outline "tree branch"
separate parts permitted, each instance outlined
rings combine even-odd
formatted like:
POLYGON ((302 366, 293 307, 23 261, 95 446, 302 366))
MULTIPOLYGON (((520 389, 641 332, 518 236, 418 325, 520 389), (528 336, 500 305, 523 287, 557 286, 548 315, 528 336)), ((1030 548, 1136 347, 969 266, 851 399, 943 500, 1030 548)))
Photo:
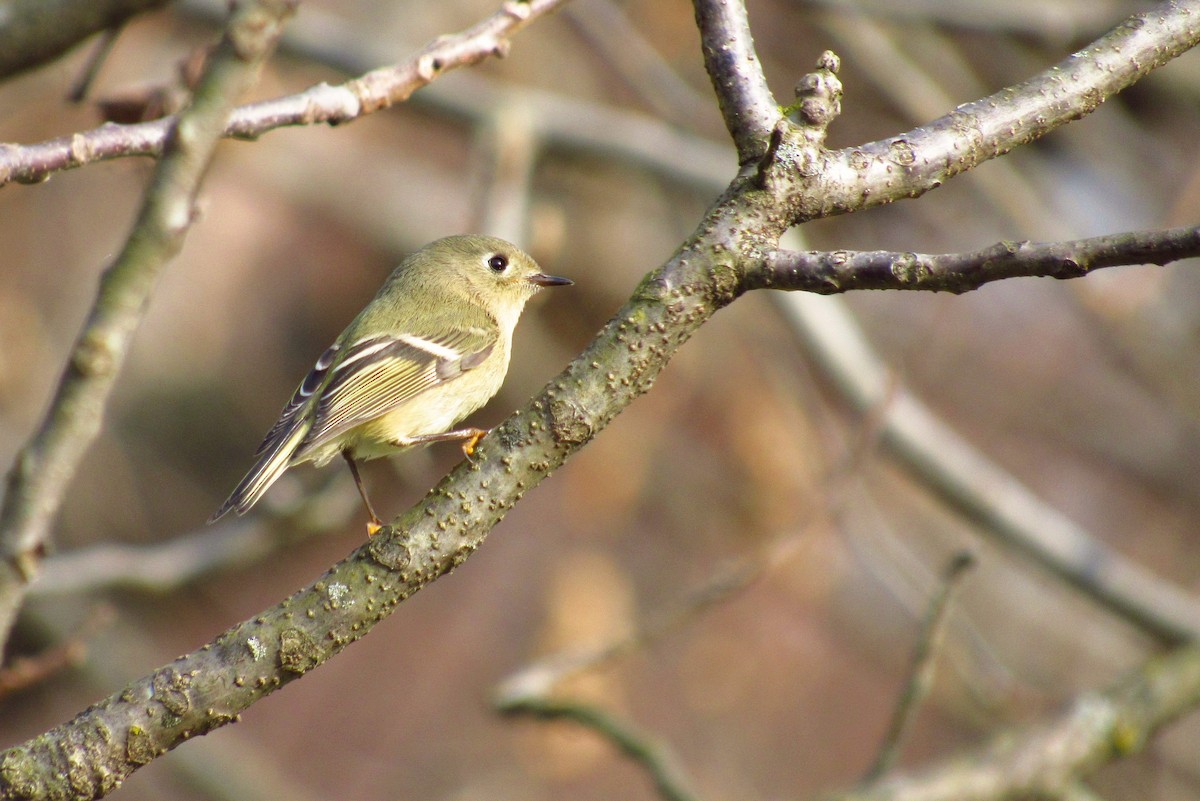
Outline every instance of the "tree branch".
POLYGON ((0 78, 5 78, 50 61, 91 35, 118 25, 134 15, 165 4, 166 0, 15 0, 6 4, 0 24, 0 78))
POLYGON ((896 763, 905 739, 922 704, 932 690, 938 646, 943 639, 947 617, 951 602, 965 575, 974 564, 974 557, 968 552, 957 553, 943 571, 942 581, 930 601, 921 625, 910 659, 907 679, 890 721, 888 729, 874 761, 865 774, 864 782, 872 783, 887 775, 896 763))
POLYGON ((724 120, 737 148, 740 165, 755 161, 764 156, 771 132, 782 115, 769 89, 755 50, 744 3, 739 0, 694 0, 696 19, 700 32, 704 61, 715 91, 724 120))
POLYGON ((172 125, 162 160, 146 193, 143 205, 125 246, 102 277, 96 303, 74 347, 47 416, 32 439, 19 451, 9 475, 0 515, 0 641, 5 640, 26 588, 36 575, 45 538, 80 461, 99 432, 107 400, 163 266, 179 251, 193 219, 194 198, 235 99, 253 83, 293 6, 282 0, 259 0, 238 10, 211 66, 188 108, 172 125))
POLYGON ((610 743, 623 754, 638 764, 652 781, 660 797, 667 801, 700 801, 700 797, 690 787, 691 781, 668 746, 647 733, 596 706, 579 701, 553 699, 548 697, 531 695, 500 698, 494 703, 498 711, 509 716, 523 715, 542 720, 567 720, 584 727, 610 743))
MULTIPOLYGON (((500 11, 459 34, 441 36, 412 57, 393 66, 379 68, 340 85, 319 84, 297 94, 243 106, 231 113, 224 136, 251 140, 279 127, 325 123, 333 125, 349 122, 402 101, 446 71, 478 62, 490 56, 502 57, 509 50, 509 38, 537 18, 553 11, 567 0, 506 0, 500 11)), ((110 159, 129 156, 160 156, 166 135, 175 118, 171 117, 132 125, 109 125, 32 145, 0 145, 0 187, 11 182, 34 183, 44 180, 52 173, 110 159)))
MULTIPOLYGON (((941 185, 948 179, 1094 111, 1102 102, 1200 42, 1200 3, 1196 0, 1171 0, 1130 18, 1084 49, 1026 81, 979 100, 962 105, 941 118, 897 136, 856 147, 822 153, 820 169, 798 171, 787 201, 793 223, 879 206, 903 198, 913 198, 941 185)), ((800 137, 792 133, 795 161, 803 165, 806 152, 800 137)))
POLYGON ((873 353, 844 306, 827 304, 807 293, 777 294, 777 300, 798 334, 822 357, 818 360, 842 393, 861 411, 880 414, 880 436, 887 447, 947 505, 1098 603, 1163 642, 1179 644, 1200 639, 1200 599, 1107 547, 1064 514, 1044 501, 934 416, 922 402, 894 381, 890 372, 873 353))
POLYGON ((1200 257, 1200 226, 1141 232, 1129 232, 1064 242, 1000 242, 975 252, 932 255, 889 251, 776 251, 748 270, 746 280, 749 287, 799 290, 825 294, 867 289, 945 291, 960 293, 975 290, 990 282, 1017 277, 1049 277, 1064 279, 1082 277, 1096 269, 1118 266, 1153 264, 1162 266, 1181 259, 1200 257))
MULTIPOLYGON (((0 754, 0 798, 93 798, 105 793, 142 765, 190 738, 226 724, 260 698, 310 671, 363 635, 407 597, 467 559, 511 507, 650 387, 677 349, 716 312, 746 289, 744 275, 777 248, 780 233, 807 211, 847 211, 852 204, 838 200, 848 183, 838 178, 838 154, 830 154, 832 204, 823 204, 818 193, 823 177, 810 173, 757 187, 745 170, 711 207, 695 231, 667 263, 645 276, 630 298, 579 357, 537 395, 480 442, 474 463, 462 463, 415 507, 312 584, 267 611, 228 630, 211 643, 142 678, 46 734, 0 754)), ((1180 3, 1159 15, 1119 29, 1088 57, 1124 76, 1124 85, 1183 49, 1178 29, 1180 3), (1114 64, 1111 49, 1126 49, 1114 64)), ((1191 662, 1179 656, 1168 687, 1156 672, 1137 681, 1135 689, 1154 695, 1134 710, 1133 727, 1119 730, 1143 738, 1200 694, 1200 657, 1189 650, 1191 662)), ((860 190, 880 188, 880 195, 858 194, 855 208, 914 193, 933 180, 924 160, 924 145, 961 146, 974 140, 970 133, 939 133, 935 125, 928 141, 918 137, 922 158, 905 165, 892 160, 893 177, 874 155, 854 175, 860 190)), ((1066 121, 1064 89, 1051 79, 1041 97, 1027 85, 1013 99, 1038 125, 1015 125, 1006 137, 980 107, 974 117, 994 155, 1066 121)), ((739 116, 735 130, 750 149, 764 126, 739 116)), ((957 164, 957 172, 984 158, 983 150, 972 149, 973 156, 957 164)), ((782 142, 779 164, 786 164, 795 142, 782 142)), ((1003 103, 991 110, 997 119, 1013 121, 1003 103)), ((763 98, 756 93, 749 106, 762 113, 763 98)), ((1111 726, 1105 732, 1110 756, 1114 733, 1111 726)), ((1070 61, 1055 79, 1062 82, 1069 74, 1070 61)), ((892 148, 899 159, 905 148, 892 148)))
POLYGON ((1001 798, 1058 798, 1092 772, 1116 757, 1129 756, 1142 750, 1154 733, 1200 703, 1200 650, 1189 646, 1151 662, 1106 692, 1083 696, 1057 720, 1014 736, 1014 732, 1002 732, 976 752, 952 760, 917 775, 888 778, 876 784, 832 797, 828 801, 994 801, 1001 798))

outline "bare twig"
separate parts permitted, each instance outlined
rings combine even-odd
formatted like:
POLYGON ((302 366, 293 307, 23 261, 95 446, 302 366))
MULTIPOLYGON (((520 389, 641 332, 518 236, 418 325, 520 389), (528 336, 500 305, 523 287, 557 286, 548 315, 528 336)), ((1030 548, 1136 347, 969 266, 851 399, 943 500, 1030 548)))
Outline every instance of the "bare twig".
POLYGON ((80 103, 86 98, 100 70, 124 28, 124 21, 102 31, 79 76, 73 84, 67 95, 69 102, 80 103))
POLYGON ((911 392, 896 386, 889 370, 880 362, 846 308, 802 292, 775 295, 781 309, 809 349, 819 354, 818 362, 853 405, 864 411, 879 409, 881 400, 890 394, 881 437, 888 448, 946 503, 994 537, 1025 554, 1047 570, 1144 631, 1169 643, 1200 638, 1200 600, 1103 545, 1055 508, 1046 503, 939 420, 911 392))
POLYGON ((674 756, 666 745, 607 712, 592 705, 576 701, 558 700, 537 696, 499 697, 495 702, 496 709, 507 715, 524 715, 543 720, 569 720, 587 728, 614 745, 619 751, 638 763, 652 780, 659 795, 667 801, 699 801, 699 797, 688 787, 690 783, 674 756))
POLYGON ((897 761, 907 733, 921 705, 932 689, 935 661, 938 645, 941 641, 950 604, 955 592, 961 585, 961 580, 973 563, 973 557, 965 552, 954 557, 944 571, 941 584, 931 600, 922 623, 911 657, 907 680, 876 758, 864 776, 864 783, 873 783, 888 773, 897 761))
POLYGON ((830 797, 829 801, 994 801, 999 798, 1056 798, 1071 790, 1098 768, 1116 757, 1132 755, 1144 749, 1152 733, 1200 703, 1200 650, 1188 646, 1150 662, 1108 691, 1083 696, 1058 718, 1015 735, 1012 731, 998 734, 977 751, 937 765, 916 775, 890 777, 880 782, 830 797))
POLYGON ((609 68, 616 72, 631 91, 636 92, 658 115, 676 125, 694 127, 698 119, 712 113, 711 96, 693 89, 665 60, 641 30, 629 18, 622 6, 613 0, 591 0, 569 6, 564 14, 600 52, 609 68))
MULTIPOLYGON (((320 84, 298 94, 243 106, 231 113, 223 136, 252 139, 280 127, 321 123, 341 124, 394 105, 449 70, 479 62, 490 56, 502 56, 508 51, 510 38, 532 21, 558 8, 565 0, 505 0, 500 11, 461 33, 439 37, 411 58, 392 66, 378 68, 338 86, 320 84)), ((129 125, 110 125, 33 145, 0 145, 0 186, 15 181, 26 183, 41 181, 55 172, 123 156, 159 156, 174 117, 129 125)))
POLYGON ((292 8, 291 2, 263 0, 240 7, 189 109, 172 124, 163 159, 148 188, 141 211, 124 248, 104 273, 95 305, 75 345, 49 411, 35 435, 16 457, 0 512, 0 639, 5 640, 26 588, 36 575, 43 544, 77 466, 99 431, 107 400, 163 266, 179 251, 192 221, 195 195, 236 98, 253 83, 292 8))
POLYGON ((1200 257, 1200 226, 1153 231, 1127 232, 1072 241, 1043 243, 1021 242, 1001 242, 975 252, 932 255, 886 251, 778 251, 767 256, 758 268, 749 270, 747 280, 751 288, 796 289, 830 295, 856 289, 917 289, 960 293, 977 289, 989 282, 1017 277, 1077 278, 1104 267, 1149 264, 1163 265, 1186 258, 1200 257))
POLYGON ((640 648, 651 644, 672 630, 745 589, 760 577, 768 567, 783 557, 795 542, 796 537, 778 544, 764 559, 746 560, 719 572, 673 607, 662 614, 639 622, 636 629, 608 642, 587 648, 558 651, 525 665, 499 682, 495 694, 498 704, 514 699, 549 696, 559 684, 571 677, 601 667, 640 648))

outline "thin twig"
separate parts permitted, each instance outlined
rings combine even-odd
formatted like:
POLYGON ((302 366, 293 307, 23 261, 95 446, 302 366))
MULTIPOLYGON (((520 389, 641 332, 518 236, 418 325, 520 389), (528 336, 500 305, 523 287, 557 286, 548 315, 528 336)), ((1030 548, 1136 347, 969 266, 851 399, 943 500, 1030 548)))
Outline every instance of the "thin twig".
POLYGON ((882 364, 848 310, 807 293, 776 293, 775 298, 789 323, 843 395, 859 410, 876 410, 884 397, 890 395, 881 437, 891 452, 950 506, 993 537, 1013 547, 1120 617, 1160 640, 1177 643, 1200 638, 1200 600, 1105 546, 1057 509, 1041 500, 1011 475, 982 454, 930 412, 924 404, 904 387, 898 387, 890 371, 882 364))
POLYGON ((79 76, 74 83, 68 93, 67 98, 71 103, 80 103, 86 98, 104 62, 108 57, 112 49, 124 28, 124 20, 101 32, 79 76))
MULTIPOLYGON (((501 10, 461 33, 439 37, 410 58, 391 66, 376 69, 340 85, 319 84, 297 94, 239 107, 230 116, 223 136, 252 139, 279 127, 324 123, 334 125, 349 122, 400 102, 447 71, 507 53, 510 38, 532 21, 557 9, 565 0, 505 0, 501 10)), ((0 186, 14 181, 29 183, 45 180, 51 173, 124 156, 159 156, 174 116, 158 120, 128 125, 107 125, 34 145, 0 145, 0 186)))
POLYGON ((1116 756, 1129 756, 1146 748, 1152 733, 1200 704, 1200 648, 1186 647, 1151 661, 1108 690, 1082 696, 1057 718, 1019 732, 1003 731, 976 750, 907 776, 893 774, 879 782, 829 797, 828 801, 993 801, 1000 798, 1058 798, 1116 756))
POLYGON ((640 621, 635 629, 611 641, 583 649, 561 650, 525 665, 496 684, 495 696, 499 705, 510 699, 546 696, 553 692, 554 688, 570 677, 596 669, 657 641, 668 633, 750 586, 772 565, 785 557, 800 538, 792 537, 778 543, 761 559, 746 559, 718 572, 697 589, 661 614, 640 621))
POLYGON ((676 126, 695 127, 697 122, 713 112, 710 95, 697 91, 681 77, 663 57, 641 29, 630 19, 622 5, 612 0, 591 0, 569 6, 565 13, 566 18, 596 47, 608 67, 660 117, 676 126))
POLYGON ((955 556, 947 566, 942 577, 942 582, 930 602, 924 618, 911 656, 908 677, 875 760, 864 776, 864 783, 876 782, 892 769, 899 757, 906 735, 915 719, 918 711, 932 689, 937 648, 943 636, 951 601, 963 578, 975 561, 967 551, 955 556))
POLYGON ((51 406, 37 432, 19 452, 9 476, 0 516, 0 642, 5 641, 26 588, 36 575, 46 537, 80 461, 99 432, 107 400, 164 265, 179 251, 191 224, 196 193, 236 99, 252 85, 293 7, 289 1, 262 0, 239 7, 231 19, 230 28, 187 110, 173 122, 162 159, 147 191, 139 215, 124 247, 104 273, 95 304, 72 351, 51 406))
POLYGON ((524 715, 543 720, 570 720, 587 728, 614 745, 619 751, 639 764, 651 778, 660 796, 667 801, 699 801, 699 797, 689 787, 690 782, 671 751, 665 744, 611 714, 592 705, 576 701, 558 700, 543 697, 526 696, 496 699, 496 709, 506 715, 524 715))

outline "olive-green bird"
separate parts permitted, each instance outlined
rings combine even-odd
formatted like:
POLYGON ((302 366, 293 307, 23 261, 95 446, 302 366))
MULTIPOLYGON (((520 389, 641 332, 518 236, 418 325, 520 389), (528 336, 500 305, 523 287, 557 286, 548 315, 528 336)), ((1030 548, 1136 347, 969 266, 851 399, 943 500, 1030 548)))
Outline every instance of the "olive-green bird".
POLYGON ((508 369, 513 331, 527 300, 542 287, 572 284, 572 280, 544 274, 530 256, 503 239, 465 234, 437 240, 405 259, 364 309, 319 358, 259 447, 254 465, 208 522, 212 523, 232 510, 240 516, 250 509, 287 468, 309 461, 321 467, 340 453, 346 460, 371 519, 370 532, 383 525, 368 499, 356 462, 384 456, 412 446, 459 439, 468 458, 485 429, 448 429, 479 408, 498 392, 508 369))

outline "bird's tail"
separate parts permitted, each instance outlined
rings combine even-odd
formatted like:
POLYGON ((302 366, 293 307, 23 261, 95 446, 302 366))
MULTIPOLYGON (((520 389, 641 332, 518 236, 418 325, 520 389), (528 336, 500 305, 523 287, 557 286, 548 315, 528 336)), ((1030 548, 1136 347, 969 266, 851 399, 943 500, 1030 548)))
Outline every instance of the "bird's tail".
POLYGON ((258 456, 258 460, 216 512, 209 518, 208 523, 212 523, 231 511, 241 515, 248 511, 291 464, 292 458, 308 431, 309 425, 297 425, 285 436, 280 436, 272 443, 269 435, 264 448, 258 456))

